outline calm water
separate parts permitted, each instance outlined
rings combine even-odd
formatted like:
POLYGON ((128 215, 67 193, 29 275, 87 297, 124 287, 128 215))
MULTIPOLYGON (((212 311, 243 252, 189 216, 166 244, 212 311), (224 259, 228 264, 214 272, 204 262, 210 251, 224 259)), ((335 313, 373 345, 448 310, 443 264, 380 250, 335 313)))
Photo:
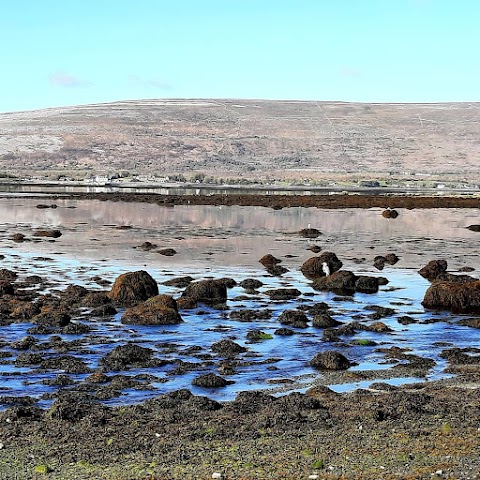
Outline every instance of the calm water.
MULTIPOLYGON (((158 377, 153 391, 128 390, 108 403, 134 402, 163 392, 184 388, 219 399, 231 399, 240 390, 273 388, 278 379, 298 380, 295 389, 321 376, 307 364, 315 354, 333 346, 322 340, 322 329, 307 327, 288 337, 275 335, 280 314, 299 305, 323 301, 330 304, 333 318, 346 323, 359 315, 366 316, 368 305, 392 306, 396 313, 381 320, 394 330, 387 334, 360 332, 335 348, 360 365, 352 370, 388 369, 392 366, 374 346, 352 346, 350 340, 371 339, 383 347, 399 346, 411 348, 411 353, 435 359, 437 363, 429 378, 441 376, 445 365, 438 355, 443 350, 436 342, 447 342, 462 348, 480 342, 480 331, 457 325, 458 316, 425 311, 420 303, 429 283, 415 272, 431 258, 448 258, 451 272, 465 265, 479 268, 476 250, 478 235, 463 228, 474 222, 480 212, 460 210, 400 211, 399 219, 387 221, 380 214, 380 210, 329 210, 294 208, 277 211, 261 207, 239 207, 183 206, 168 208, 155 205, 90 201, 57 201, 57 209, 37 209, 38 200, 2 198, 0 202, 0 232, 2 267, 17 271, 22 276, 37 274, 50 280, 50 292, 72 283, 100 289, 91 277, 97 276, 112 281, 121 273, 144 268, 160 283, 175 276, 190 275, 198 279, 208 276, 233 278, 239 282, 246 278, 258 278, 265 284, 256 296, 246 296, 241 286, 229 290, 228 311, 203 308, 182 313, 184 324, 164 327, 123 326, 120 322, 121 313, 106 320, 90 318, 87 311, 73 320, 91 324, 93 331, 85 336, 62 336, 66 341, 81 340, 85 351, 74 353, 96 369, 101 357, 117 345, 130 341, 153 349, 158 357, 197 363, 199 370, 172 376, 175 364, 156 369, 129 370, 126 374, 150 373, 158 377), (383 275, 391 282, 375 295, 360 294, 339 300, 331 293, 315 292, 298 269, 313 254, 306 249, 314 244, 337 253, 345 268, 359 274, 383 275), (218 359, 210 349, 213 342, 229 337, 248 349, 234 375, 225 377, 236 383, 221 389, 205 390, 191 386, 192 379, 202 373, 217 372, 218 359), (64 234, 55 241, 15 243, 8 239, 12 233, 21 232, 33 241, 32 232, 37 227, 58 227, 64 234), (248 323, 229 319, 229 313, 241 308, 272 311, 271 319, 248 323), (280 258, 289 271, 281 277, 270 277, 257 261, 268 252, 280 258), (302 292, 301 298, 285 302, 271 302, 263 292, 274 287, 296 287, 302 292), (374 256, 394 251, 401 257, 400 262, 379 272, 372 266, 374 256), (168 257, 134 248, 147 240, 161 247, 174 247, 178 255, 168 257), (294 233, 310 224, 324 233, 315 240, 307 240, 294 233), (248 343, 246 333, 257 328, 274 337, 259 343, 248 343), (397 321, 401 315, 409 315, 421 323, 404 326, 397 321), (436 323, 422 323, 432 318, 440 320, 436 323), (191 346, 200 348, 192 353, 191 346)), ((41 382, 62 372, 41 372, 34 368, 16 368, 13 362, 18 352, 9 348, 8 343, 23 338, 31 324, 24 323, 2 327, 1 339, 8 344, 2 349, 12 354, 0 367, 0 387, 6 395, 30 395, 38 397, 57 388, 44 386, 41 382)), ((182 290, 160 286, 161 292, 179 296, 182 290)), ((82 380, 87 375, 71 375, 76 380, 82 380)), ((42 342, 49 337, 35 336, 42 342)), ((53 350, 46 355, 58 355, 53 350)))

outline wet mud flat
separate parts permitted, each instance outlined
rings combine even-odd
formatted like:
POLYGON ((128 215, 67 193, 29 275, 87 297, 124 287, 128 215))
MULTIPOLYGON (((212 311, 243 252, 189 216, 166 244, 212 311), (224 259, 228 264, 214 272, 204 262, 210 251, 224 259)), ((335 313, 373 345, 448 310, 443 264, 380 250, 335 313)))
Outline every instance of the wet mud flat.
POLYGON ((479 322, 474 313, 424 309, 422 299, 432 283, 417 271, 432 259, 447 258, 435 274, 475 281, 478 264, 476 249, 478 233, 465 227, 475 223, 478 210, 418 211, 400 210, 396 220, 382 217, 382 209, 336 211, 296 208, 277 210, 262 207, 184 206, 169 208, 153 204, 57 199, 54 205, 26 198, 0 200, 2 261, 0 400, 3 406, 1 418, 0 478, 11 478, 14 471, 27 478, 46 474, 48 478, 211 478, 216 471, 226 478, 305 478, 318 472, 319 478, 431 478, 431 474, 451 478, 478 478, 478 364, 479 322))

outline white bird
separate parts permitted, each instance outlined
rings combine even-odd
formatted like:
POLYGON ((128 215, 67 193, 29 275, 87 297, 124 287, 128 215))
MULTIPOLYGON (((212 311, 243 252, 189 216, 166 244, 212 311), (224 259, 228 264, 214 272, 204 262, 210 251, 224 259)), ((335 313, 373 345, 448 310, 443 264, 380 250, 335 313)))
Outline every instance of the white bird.
POLYGON ((327 262, 323 262, 322 265, 322 271, 326 274, 324 275, 329 276, 330 274, 330 270, 329 266, 327 262))

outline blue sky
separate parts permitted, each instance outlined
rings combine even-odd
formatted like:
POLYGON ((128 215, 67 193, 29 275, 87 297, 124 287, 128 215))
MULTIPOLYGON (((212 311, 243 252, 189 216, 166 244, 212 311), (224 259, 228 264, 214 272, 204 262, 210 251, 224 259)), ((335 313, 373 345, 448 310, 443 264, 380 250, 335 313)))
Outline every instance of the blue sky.
POLYGON ((480 101, 480 2, 475 0, 95 0, 0 0, 0 112, 141 98, 253 98, 382 102, 480 101))

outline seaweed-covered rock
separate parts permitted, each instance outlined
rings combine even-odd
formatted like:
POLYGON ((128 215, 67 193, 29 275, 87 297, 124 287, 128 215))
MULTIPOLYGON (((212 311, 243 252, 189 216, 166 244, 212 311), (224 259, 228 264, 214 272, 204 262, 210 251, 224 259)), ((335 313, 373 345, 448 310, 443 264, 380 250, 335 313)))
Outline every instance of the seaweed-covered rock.
POLYGON ((227 357, 234 356, 240 353, 247 351, 247 349, 233 341, 228 339, 225 339, 215 343, 211 346, 211 350, 223 356, 227 357))
POLYGON ((447 261, 442 259, 443 260, 432 260, 426 265, 420 269, 418 273, 423 277, 431 281, 436 279, 439 275, 446 272, 447 268, 447 261))
POLYGON ((310 365, 317 369, 324 370, 345 370, 349 368, 353 365, 346 357, 337 351, 330 350, 316 354, 310 362, 310 365))
POLYGON ((87 364, 78 358, 74 357, 70 355, 66 355, 58 357, 53 357, 46 359, 42 360, 40 364, 40 369, 47 370, 60 370, 66 373, 71 374, 79 374, 92 373, 93 369, 89 368, 87 364))
POLYGON ((153 350, 148 348, 142 347, 137 344, 127 344, 118 346, 101 358, 100 364, 112 370, 124 370, 133 367, 147 367, 151 365, 151 361, 153 357, 153 350))
POLYGON ((186 288, 182 295, 182 298, 188 298, 196 302, 204 303, 210 305, 214 305, 227 302, 227 288, 224 281, 216 279, 212 280, 203 280, 190 283, 186 288))
POLYGON ((142 271, 130 272, 120 275, 115 281, 109 294, 109 295, 114 301, 123 306, 132 306, 149 298, 158 295, 158 286, 155 280, 145 271, 141 270, 142 271))
POLYGON ((303 312, 296 310, 286 310, 281 313, 278 319, 281 324, 298 328, 307 328, 307 324, 308 320, 307 316, 303 312))
POLYGON ((268 290, 264 293, 269 296, 271 300, 290 300, 296 298, 302 294, 298 289, 294 288, 279 288, 275 289, 268 290))
POLYGON ((343 263, 339 260, 335 253, 327 251, 316 257, 312 257, 304 262, 300 269, 303 274, 308 278, 313 278, 326 276, 327 274, 331 274, 338 271, 342 267, 343 263))
POLYGON ((474 281, 462 284, 445 282, 435 282, 426 290, 422 304, 425 308, 436 309, 445 309, 460 313, 480 313, 480 281, 474 281))
POLYGON ((327 313, 322 313, 313 316, 312 323, 313 326, 319 328, 332 328, 341 325, 341 322, 338 321, 334 319, 327 313))
POLYGON ((183 321, 178 312, 176 301, 170 295, 156 295, 158 296, 152 297, 143 303, 127 309, 121 318, 121 322, 125 324, 150 325, 168 325, 181 323, 183 321))
POLYGON ((232 381, 226 380, 226 379, 213 373, 207 373, 197 377, 192 380, 192 385, 198 386, 204 388, 220 388, 235 383, 232 381))
POLYGON ((317 279, 313 282, 312 287, 317 290, 324 291, 334 291, 342 293, 353 293, 355 290, 355 286, 357 278, 352 272, 348 271, 338 271, 328 276, 321 277, 317 279))

